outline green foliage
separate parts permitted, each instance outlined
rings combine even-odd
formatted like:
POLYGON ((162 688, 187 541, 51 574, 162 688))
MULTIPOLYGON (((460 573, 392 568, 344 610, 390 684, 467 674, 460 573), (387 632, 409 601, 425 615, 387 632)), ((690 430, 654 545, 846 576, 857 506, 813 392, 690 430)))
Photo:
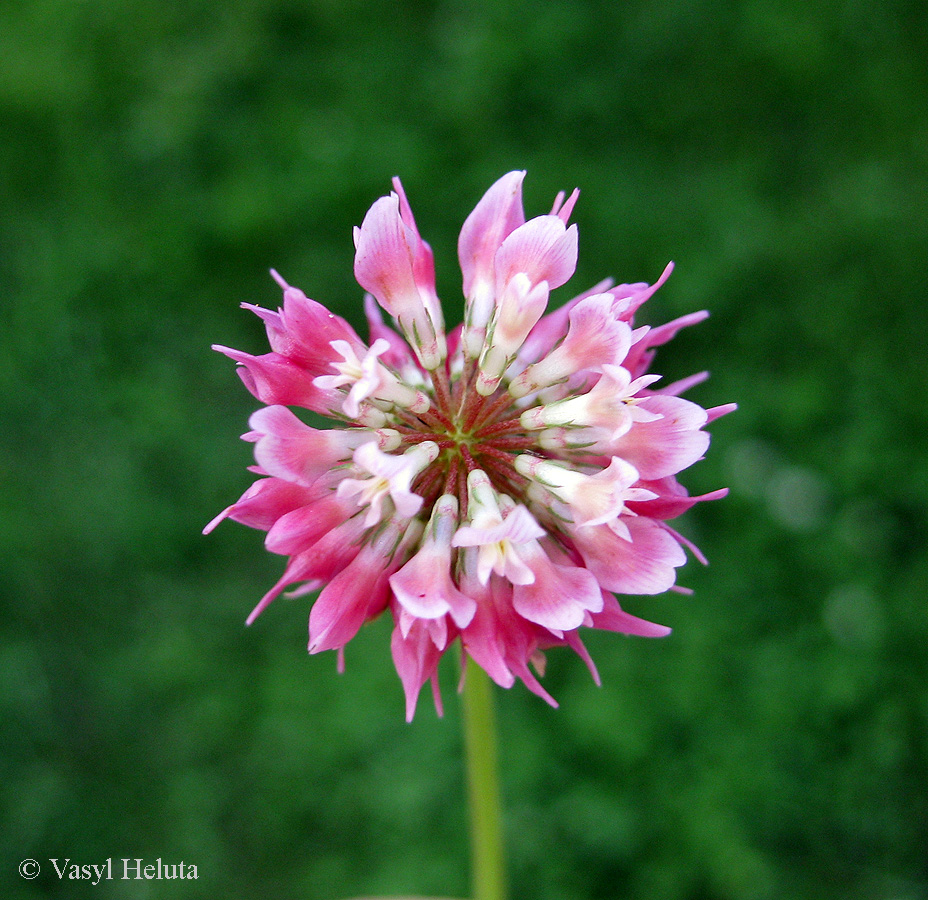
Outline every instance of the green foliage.
POLYGON ((580 269, 560 300, 604 277, 653 281, 671 257, 678 269, 646 311, 654 323, 705 306, 713 318, 680 335, 656 367, 671 380, 710 366, 714 377, 691 394, 706 406, 737 400, 741 411, 715 424, 711 454, 683 479, 694 492, 731 485, 730 499, 693 510, 681 525, 713 562, 683 570, 696 595, 629 599, 629 610, 675 627, 663 642, 590 635, 604 687, 596 690, 578 659, 553 653, 545 682, 563 705, 555 712, 521 688, 498 694, 514 897, 545 899, 767 900, 915 900, 928 897, 928 715, 926 507, 928 496, 924 283, 928 155, 926 14, 917 2, 539 2, 247 0, 233 4, 25 0, 0 7, 0 542, 0 583, 5 594, 0 651, 0 892, 5 897, 335 898, 363 894, 465 894, 467 850, 454 665, 443 670, 447 716, 437 721, 426 698, 408 727, 382 621, 350 645, 341 678, 330 655, 305 656, 306 600, 279 600, 246 632, 241 622, 281 568, 255 533, 227 523, 206 540, 199 529, 248 485, 249 447, 236 441, 255 405, 211 342, 264 352, 262 327, 238 302, 278 303, 269 267, 361 326, 350 230, 399 173, 438 262, 439 293, 459 312, 455 241, 462 219, 495 177, 525 167, 528 211, 544 212, 557 189, 579 187, 580 269), (74 884, 54 878, 50 856, 89 863, 125 857, 197 864, 196 882, 74 884), (25 856, 44 864, 34 883, 14 874, 25 856))

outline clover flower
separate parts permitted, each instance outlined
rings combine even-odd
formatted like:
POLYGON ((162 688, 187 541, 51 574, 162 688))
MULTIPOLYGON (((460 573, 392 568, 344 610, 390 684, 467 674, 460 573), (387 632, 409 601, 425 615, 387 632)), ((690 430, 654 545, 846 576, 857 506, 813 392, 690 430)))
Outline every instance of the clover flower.
POLYGON ((658 638, 670 630, 624 612, 615 594, 656 594, 675 589, 676 569, 685 562, 684 545, 705 563, 699 551, 666 523, 699 501, 724 497, 725 489, 691 498, 675 476, 702 457, 710 442, 704 426, 735 405, 705 409, 678 396, 706 373, 660 389, 649 370, 656 348, 707 314, 695 313, 657 328, 634 327, 634 314, 670 275, 671 263, 654 285, 602 283, 546 315, 550 291, 569 281, 577 261, 577 226, 567 224, 578 194, 558 196, 550 213, 526 221, 520 196, 524 172, 510 172, 491 187, 464 223, 458 245, 465 299, 464 323, 446 334, 429 245, 422 240, 402 186, 375 202, 354 234, 356 279, 364 289, 370 345, 347 323, 271 272, 283 291, 283 306, 275 312, 244 304, 265 323, 271 352, 257 356, 220 346, 214 348, 233 359, 248 390, 265 405, 252 416, 244 439, 255 443, 257 481, 204 530, 227 518, 267 532, 266 548, 289 558, 283 575, 252 611, 248 624, 290 585, 297 596, 321 589, 309 617, 309 652, 336 649, 343 669, 344 648, 365 622, 387 613, 393 618, 392 655, 406 695, 406 719, 412 719, 421 687, 431 679, 440 713, 437 667, 441 656, 456 644, 504 688, 521 679, 530 690, 556 705, 531 670, 543 672, 545 649, 564 645, 576 651, 600 680, 578 634, 583 627, 658 638), (332 419, 337 427, 321 430, 305 425, 288 407, 303 408, 332 419), (378 305, 400 329, 386 324, 378 305))

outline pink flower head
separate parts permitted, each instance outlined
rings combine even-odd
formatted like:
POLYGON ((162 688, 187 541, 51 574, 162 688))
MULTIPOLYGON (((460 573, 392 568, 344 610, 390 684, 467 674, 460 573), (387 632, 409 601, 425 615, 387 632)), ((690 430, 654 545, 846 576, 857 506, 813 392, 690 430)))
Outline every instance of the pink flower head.
POLYGON ((265 323, 271 350, 259 356, 217 346, 238 364, 243 382, 264 406, 252 415, 245 439, 253 443, 259 479, 206 527, 209 532, 225 517, 267 532, 266 549, 288 558, 283 574, 252 611, 249 624, 289 586, 294 597, 320 591, 309 615, 309 652, 337 649, 338 657, 364 623, 383 614, 392 617, 391 653, 405 693, 407 718, 412 718, 421 688, 430 680, 439 711, 438 669, 444 654, 457 645, 504 688, 519 680, 548 703, 557 704, 540 683, 546 650, 563 646, 576 651, 599 679, 579 634, 589 628, 658 638, 670 630, 626 613, 615 595, 658 594, 673 588, 687 549, 704 562, 698 550, 667 523, 698 502, 724 496, 723 490, 691 498, 676 477, 708 450, 707 424, 735 407, 705 409, 678 395, 707 377, 701 372, 659 390, 651 370, 656 350, 706 314, 694 313, 657 328, 634 325, 635 313, 669 276, 669 266, 654 285, 601 283, 546 315, 550 293, 570 280, 577 262, 577 226, 567 224, 579 193, 559 194, 550 213, 525 221, 521 190, 525 172, 510 172, 493 185, 464 223, 458 245, 465 295, 465 322, 446 338, 430 248, 421 238, 401 183, 374 204, 355 233, 357 280, 370 294, 364 302, 371 342, 364 343, 347 323, 274 274, 285 295, 277 312, 249 306, 265 323), (330 430, 308 427, 291 408, 311 410, 334 420, 330 430))

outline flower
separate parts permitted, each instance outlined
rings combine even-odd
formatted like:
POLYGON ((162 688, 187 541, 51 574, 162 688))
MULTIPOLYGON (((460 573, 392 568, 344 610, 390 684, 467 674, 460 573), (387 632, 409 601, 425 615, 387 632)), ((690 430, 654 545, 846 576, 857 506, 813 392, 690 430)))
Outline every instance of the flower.
POLYGON ((584 627, 657 638, 671 630, 624 612, 615 594, 656 594, 674 589, 685 546, 703 563, 701 553, 666 523, 698 502, 723 497, 726 489, 692 498, 675 476, 704 455, 710 441, 704 426, 736 407, 732 404, 707 410, 678 395, 705 378, 704 372, 660 389, 649 370, 657 347, 707 315, 697 312, 656 328, 635 327, 635 313, 670 275, 670 264, 654 285, 601 283, 549 313, 549 293, 571 279, 577 262, 577 226, 567 224, 579 193, 557 195, 551 213, 526 220, 521 195, 524 172, 510 172, 494 183, 466 220, 458 244, 465 302, 464 323, 446 334, 430 246, 422 240, 399 178, 390 194, 376 201, 355 233, 355 276, 363 288, 371 343, 364 343, 350 324, 271 272, 283 290, 283 307, 276 312, 248 305, 265 323, 272 352, 259 356, 216 346, 236 362, 246 388, 265 405, 251 417, 245 439, 255 444, 257 482, 206 527, 208 533, 225 517, 267 532, 266 547, 289 558, 283 575, 249 615, 249 624, 290 585, 296 597, 322 589, 309 615, 309 652, 336 649, 342 670, 345 647, 365 622, 387 613, 394 623, 390 649, 405 693, 407 719, 412 719, 421 687, 431 679, 439 712, 438 667, 442 655, 456 645, 504 688, 518 680, 556 707, 532 670, 543 671, 545 649, 566 645, 583 657, 598 684, 598 676, 578 632, 584 627), (321 430, 304 425, 291 406, 332 418, 335 427, 321 430))

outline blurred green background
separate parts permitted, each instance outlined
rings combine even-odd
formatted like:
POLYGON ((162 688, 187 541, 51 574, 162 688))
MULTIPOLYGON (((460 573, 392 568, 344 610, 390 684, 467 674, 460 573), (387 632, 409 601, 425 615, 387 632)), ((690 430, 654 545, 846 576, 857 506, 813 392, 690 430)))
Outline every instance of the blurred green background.
POLYGON ((598 690, 572 654, 553 652, 545 683, 563 705, 554 711, 521 687, 498 692, 513 898, 675 900, 915 900, 928 897, 928 688, 925 259, 928 242, 928 14, 916 0, 685 2, 241 0, 233 4, 99 0, 9 0, 0 6, 0 590, 4 595, 0 652, 0 894, 6 898, 336 898, 375 893, 467 894, 467 842, 453 661, 442 668, 447 714, 438 721, 426 695, 409 726, 381 621, 348 646, 346 674, 337 676, 333 654, 305 655, 308 600, 278 601, 247 631, 242 621, 282 568, 256 532, 228 523, 207 539, 199 529, 249 484, 250 447, 237 440, 255 404, 211 342, 265 353, 262 325, 237 304, 278 305, 269 267, 362 327, 350 229, 399 174, 437 259, 439 290, 458 319, 457 230, 482 193, 504 171, 525 167, 528 215, 547 211, 556 190, 581 187, 579 271, 557 303, 604 277, 654 281, 670 258, 677 271, 643 314, 652 323, 706 307, 713 316, 663 350, 656 368, 670 380, 709 367, 714 377, 690 394, 705 407, 737 400, 741 411, 716 423, 710 456, 683 477, 692 492, 731 486, 730 498, 694 509, 679 525, 710 557, 709 569, 690 562, 680 578, 696 595, 629 599, 627 608, 676 629, 665 641, 588 636, 605 684, 598 690), (124 857, 197 864, 197 881, 58 882, 49 857, 88 863, 124 857), (44 865, 34 882, 15 873, 26 856, 44 865))

